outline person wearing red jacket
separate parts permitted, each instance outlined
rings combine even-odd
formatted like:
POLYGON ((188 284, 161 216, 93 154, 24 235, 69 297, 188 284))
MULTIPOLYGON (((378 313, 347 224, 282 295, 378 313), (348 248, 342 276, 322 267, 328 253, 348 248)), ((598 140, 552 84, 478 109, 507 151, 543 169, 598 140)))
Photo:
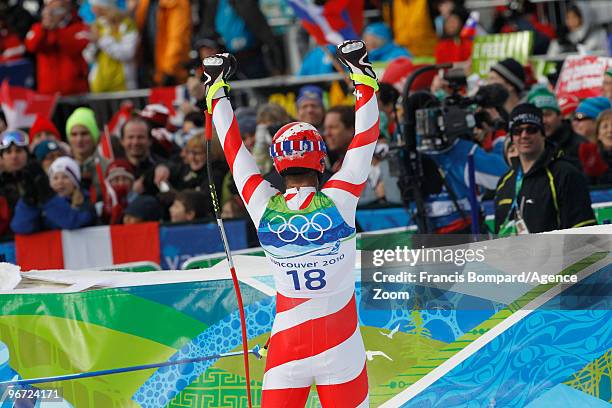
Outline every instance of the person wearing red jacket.
POLYGON ((36 55, 37 69, 37 89, 39 93, 50 94, 58 92, 63 95, 88 93, 88 69, 87 64, 82 56, 82 52, 89 42, 89 29, 76 14, 68 0, 52 0, 44 6, 42 13, 42 21, 33 25, 26 37, 25 43, 28 51, 36 55))

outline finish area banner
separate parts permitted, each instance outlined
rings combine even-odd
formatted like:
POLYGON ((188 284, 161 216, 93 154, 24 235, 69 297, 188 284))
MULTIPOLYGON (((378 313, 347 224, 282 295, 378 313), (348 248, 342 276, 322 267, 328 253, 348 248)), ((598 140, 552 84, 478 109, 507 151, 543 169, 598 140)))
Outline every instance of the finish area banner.
MULTIPOLYGON (((539 234, 428 248, 422 238, 402 236, 402 242, 389 242, 389 236, 364 235, 355 271, 356 296, 361 334, 365 345, 371 407, 608 407, 611 399, 612 321, 612 236, 609 225, 580 229, 591 235, 539 234)), ((32 271, 22 274, 20 283, 13 291, 0 293, 0 382, 89 372, 210 356, 241 350, 240 320, 233 287, 225 261, 207 269, 134 273, 78 270, 32 271)), ((37 407, 169 407, 247 407, 243 361, 241 355, 138 371, 8 388, 0 384, 0 408, 16 407, 18 390, 54 391, 54 401, 39 400, 37 407)), ((249 348, 267 343, 276 311, 275 287, 265 257, 236 255, 235 262, 244 300, 249 348)), ((261 406, 261 387, 266 360, 250 357, 253 406, 261 406)), ((313 386, 306 407, 321 406, 313 386)))

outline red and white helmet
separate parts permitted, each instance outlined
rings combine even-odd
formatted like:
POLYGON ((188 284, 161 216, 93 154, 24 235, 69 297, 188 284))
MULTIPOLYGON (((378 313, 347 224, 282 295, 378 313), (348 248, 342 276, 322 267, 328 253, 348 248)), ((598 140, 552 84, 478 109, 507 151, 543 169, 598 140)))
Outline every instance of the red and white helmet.
POLYGON ((276 170, 280 173, 289 168, 302 168, 311 169, 321 173, 324 171, 325 166, 326 146, 320 134, 316 128, 310 124, 302 122, 293 122, 283 126, 277 131, 272 140, 272 144, 270 148, 270 154, 273 159, 276 170))

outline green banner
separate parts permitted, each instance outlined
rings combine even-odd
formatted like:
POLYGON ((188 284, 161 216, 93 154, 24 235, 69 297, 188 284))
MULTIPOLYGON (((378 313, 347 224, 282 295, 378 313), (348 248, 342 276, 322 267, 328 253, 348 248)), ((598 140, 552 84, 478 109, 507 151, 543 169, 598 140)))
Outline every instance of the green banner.
POLYGON ((513 33, 484 35, 475 37, 472 52, 472 73, 476 73, 482 77, 486 76, 490 69, 496 62, 506 58, 512 57, 524 65, 526 65, 532 52, 533 44, 533 33, 528 31, 513 33))

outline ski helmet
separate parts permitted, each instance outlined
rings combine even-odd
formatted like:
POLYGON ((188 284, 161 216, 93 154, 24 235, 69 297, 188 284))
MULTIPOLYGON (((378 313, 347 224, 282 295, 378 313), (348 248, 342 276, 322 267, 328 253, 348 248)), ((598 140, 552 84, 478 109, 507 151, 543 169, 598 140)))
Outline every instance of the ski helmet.
POLYGON ((274 161, 274 165, 277 171, 281 174, 286 170, 290 168, 302 168, 311 169, 321 173, 324 171, 325 166, 326 146, 319 132, 313 125, 302 122, 292 122, 281 127, 274 136, 270 148, 270 154, 274 161))

